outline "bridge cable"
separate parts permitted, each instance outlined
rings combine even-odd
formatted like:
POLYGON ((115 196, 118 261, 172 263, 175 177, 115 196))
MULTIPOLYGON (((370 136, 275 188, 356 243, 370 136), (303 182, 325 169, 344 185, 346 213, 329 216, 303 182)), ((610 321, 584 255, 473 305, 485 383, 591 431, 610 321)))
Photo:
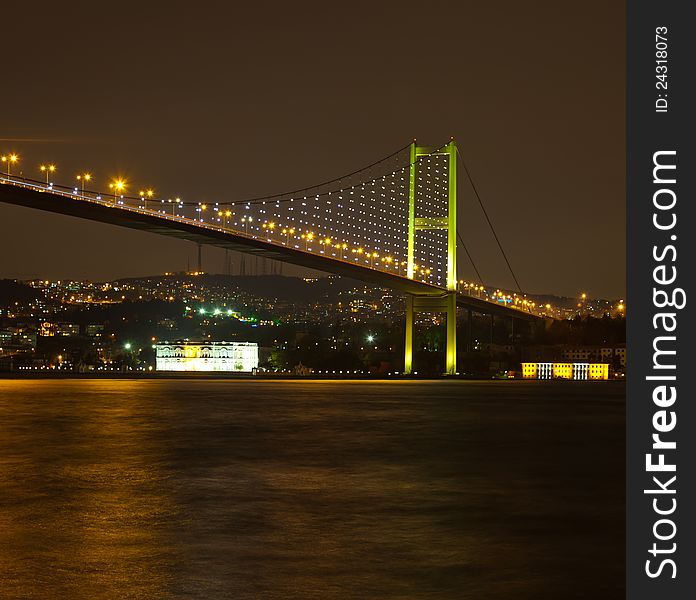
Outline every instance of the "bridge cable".
MULTIPOLYGON (((370 169, 381 163, 386 161, 409 148, 411 144, 408 144, 395 152, 367 166, 348 174, 323 183, 293 191, 269 196, 253 198, 248 200, 238 200, 229 202, 222 202, 219 204, 231 205, 255 204, 262 201, 277 199, 276 202, 284 202, 291 201, 295 198, 284 198, 284 196, 291 196, 297 193, 322 187, 329 184, 343 180, 370 169)), ((379 181, 385 177, 407 169, 411 166, 438 152, 447 145, 446 144, 434 150, 428 154, 419 156, 413 163, 409 163, 390 172, 380 175, 369 180, 361 181, 349 187, 362 186, 379 181)), ((340 193, 346 188, 330 190, 317 194, 311 194, 316 198, 340 193)))
POLYGON ((515 274, 510 262, 503 248, 499 238, 486 210, 481 198, 475 185, 465 161, 458 148, 457 147, 457 152, 461 161, 475 195, 491 230, 503 257, 519 291, 522 295, 524 293, 515 274))
POLYGON ((477 276, 482 285, 484 285, 483 279, 481 276, 476 264, 471 255, 458 230, 457 232, 457 236, 459 240, 460 244, 464 250, 469 260, 472 265, 477 276))
POLYGON ((297 194, 306 191, 318 188, 346 179, 364 171, 368 170, 406 150, 410 145, 410 143, 405 146, 397 150, 391 154, 353 172, 324 182, 307 187, 287 192, 271 195, 257 197, 248 199, 244 201, 234 201, 233 204, 244 204, 261 201, 274 199, 297 194))

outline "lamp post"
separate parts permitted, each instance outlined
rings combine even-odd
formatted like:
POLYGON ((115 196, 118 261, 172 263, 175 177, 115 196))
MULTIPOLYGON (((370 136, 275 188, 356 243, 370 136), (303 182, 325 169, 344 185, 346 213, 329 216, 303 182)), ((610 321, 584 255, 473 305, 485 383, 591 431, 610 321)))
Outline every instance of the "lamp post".
POLYGON ((229 209, 225 211, 218 211, 218 216, 222 217, 223 221, 223 226, 226 230, 227 226, 229 217, 231 217, 232 213, 229 209))
MULTIPOLYGON (((56 166, 52 164, 48 165, 40 165, 40 171, 45 174, 46 182, 46 186, 50 185, 49 184, 49 175, 55 172, 56 170, 56 166)), ((9 164, 8 166, 8 177, 9 175, 9 164)))
POLYGON ((271 239, 271 235, 275 228, 275 223, 273 222, 269 222, 271 223, 263 223, 262 225, 262 229, 268 232, 268 235, 267 239, 271 239))
POLYGON ((7 171, 7 177, 9 178, 11 175, 11 166, 15 164, 19 161, 19 157, 16 153, 12 153, 8 155, 3 155, 1 158, 2 162, 6 163, 7 171))
POLYGON ((119 178, 109 184, 109 188, 112 190, 114 197, 114 203, 118 202, 117 201, 117 197, 121 195, 125 191, 126 187, 126 183, 123 179, 119 178))
POLYGON ((78 174, 76 177, 77 181, 80 183, 81 187, 81 194, 84 195, 85 187, 85 182, 89 182, 91 179, 91 174, 87 173, 82 173, 84 174, 78 174))
POLYGON ((407 266, 407 262, 405 261, 397 261, 398 273, 401 277, 401 273, 402 267, 407 266))
POLYGON ((295 233, 295 229, 293 228, 283 228, 282 232, 286 237, 286 245, 289 246, 289 237, 295 233))
POLYGON ((139 196, 143 204, 144 209, 146 210, 148 209, 147 204, 148 199, 152 199, 154 195, 154 191, 151 189, 146 189, 148 190, 143 190, 139 191, 139 196))
POLYGON ((314 238, 314 234, 310 232, 304 236, 305 242, 305 251, 308 251, 308 245, 314 238))

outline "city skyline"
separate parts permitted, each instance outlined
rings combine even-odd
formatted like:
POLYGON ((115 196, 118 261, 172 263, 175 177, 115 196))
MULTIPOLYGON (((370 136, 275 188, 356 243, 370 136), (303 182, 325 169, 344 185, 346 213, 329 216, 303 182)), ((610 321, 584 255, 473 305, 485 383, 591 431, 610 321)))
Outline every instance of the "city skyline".
MULTIPOLYGON (((79 27, 100 18, 98 6, 90 8, 89 17, 67 16, 52 8, 34 25, 45 33, 30 47, 10 40, 17 68, 12 71, 19 93, 3 99, 5 122, 1 152, 18 151, 25 176, 38 178, 40 163, 57 164, 56 180, 68 184, 88 168, 102 184, 121 174, 137 188, 152 186, 161 194, 202 201, 247 197, 310 185, 362 166, 415 137, 427 144, 454 134, 526 292, 574 295, 585 289, 595 298, 625 296, 623 169, 623 37, 608 30, 624 28, 622 11, 606 7, 602 43, 589 49, 581 40, 593 10, 560 21, 553 15, 554 29, 540 27, 530 39, 523 24, 535 18, 540 26, 546 13, 523 14, 521 7, 509 22, 492 8, 470 7, 479 22, 496 23, 496 27, 458 37, 458 20, 426 18, 418 47, 443 49, 416 54, 415 62, 434 65, 409 82, 408 41, 418 30, 415 17, 389 11, 362 21, 357 14, 329 33, 321 30, 322 14, 294 18, 295 31, 289 31, 282 10, 268 16, 260 45, 237 25, 232 40, 216 21, 222 14, 195 14, 186 36, 172 24, 182 17, 176 5, 169 16, 142 8, 136 18, 115 23, 104 15, 102 28, 79 27), (35 73, 55 29, 79 29, 82 35, 51 54, 52 68, 70 75, 52 80, 52 102, 37 94, 44 82, 35 73), (321 50, 291 44, 297 33, 316 33, 321 50), (351 44, 351 33, 359 22, 374 46, 351 44), (456 47, 459 64, 466 55, 470 75, 458 75, 450 50, 456 47), (586 52, 609 56, 610 64, 599 71, 586 52), (536 86, 517 87, 525 76, 539 78, 536 86), (195 45, 204 35, 212 40, 202 52, 195 45), (83 44, 100 48, 92 57, 82 53, 83 44), (80 72, 89 73, 90 86, 80 86, 80 72), (103 37, 115 42, 112 46, 95 43, 103 37), (582 86, 582 107, 573 97, 582 86), (381 86, 380 75, 396 83, 381 86), (534 53, 533 69, 524 63, 534 53), (493 76, 504 66, 505 78, 493 76), (516 89, 518 103, 508 103, 516 89), (27 136, 41 141, 16 141, 27 136), (595 230, 590 240, 583 231, 595 230)), ((2 206, 2 251, 14 257, 1 276, 106 279, 184 269, 195 262, 195 245, 21 208, 2 206), (72 243, 90 249, 76 256, 72 243), (40 237, 41 244, 25 243, 40 237)), ((488 284, 514 288, 468 187, 460 182, 459 226, 488 284)), ((205 248, 205 263, 222 272, 223 252, 205 248)), ((251 8, 237 11, 235 24, 260 18, 251 8)), ((460 272, 470 268, 460 256, 460 272)))

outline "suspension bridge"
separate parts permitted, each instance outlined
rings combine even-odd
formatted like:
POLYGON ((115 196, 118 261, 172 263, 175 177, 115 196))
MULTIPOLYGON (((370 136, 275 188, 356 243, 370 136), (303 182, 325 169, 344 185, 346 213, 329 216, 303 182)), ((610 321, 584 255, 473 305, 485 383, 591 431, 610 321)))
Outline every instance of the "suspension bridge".
POLYGON ((456 312, 458 306, 473 312, 515 319, 539 320, 520 288, 520 296, 493 302, 458 288, 457 251, 460 246, 472 259, 457 229, 457 149, 454 139, 440 147, 423 147, 414 142, 384 158, 347 175, 306 188, 269 196, 209 203, 188 201, 180 198, 160 198, 151 190, 142 190, 136 195, 126 195, 126 182, 118 178, 110 183, 108 192, 84 189, 91 178, 88 174, 77 175, 78 187, 57 185, 50 179, 56 167, 42 164, 43 181, 11 174, 11 166, 19 158, 15 155, 2 157, 7 169, 0 177, 0 201, 7 203, 183 239, 201 245, 206 244, 355 279, 377 286, 391 288, 405 294, 406 312, 404 374, 413 372, 414 317, 417 312, 446 312, 446 374, 456 373, 456 312))

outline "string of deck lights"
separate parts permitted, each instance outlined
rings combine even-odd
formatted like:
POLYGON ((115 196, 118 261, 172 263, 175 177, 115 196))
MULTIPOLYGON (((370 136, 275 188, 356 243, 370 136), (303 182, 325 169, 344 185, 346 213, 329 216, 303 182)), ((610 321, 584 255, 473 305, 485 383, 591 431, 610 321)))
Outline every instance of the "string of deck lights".
MULTIPOLYGON (((242 201, 208 203, 185 201, 180 198, 157 198, 153 189, 140 190, 138 196, 126 196, 128 184, 122 177, 110 181, 107 195, 85 189, 85 184, 94 180, 91 174, 81 172, 76 178, 79 187, 72 188, 72 195, 108 202, 121 207, 156 213, 172 218, 189 220, 306 251, 317 253, 405 276, 408 250, 408 194, 410 162, 404 158, 406 147, 384 159, 348 175, 314 187, 301 189, 301 197, 294 192, 242 201), (383 172, 390 159, 397 164, 387 172, 383 172), (338 182, 342 185, 337 189, 325 189, 338 182)), ((436 219, 447 215, 447 163, 439 148, 430 153, 418 157, 416 188, 418 193, 417 218, 436 219)), ((417 231, 414 258, 416 279, 440 285, 446 278, 447 234, 440 229, 417 231)), ((41 173, 47 176, 43 187, 56 191, 67 188, 53 184, 47 175, 56 173, 56 165, 42 166, 41 173)), ((8 168, 20 160, 14 153, 4 158, 8 168)), ((21 177, 22 181, 35 181, 21 177)))

